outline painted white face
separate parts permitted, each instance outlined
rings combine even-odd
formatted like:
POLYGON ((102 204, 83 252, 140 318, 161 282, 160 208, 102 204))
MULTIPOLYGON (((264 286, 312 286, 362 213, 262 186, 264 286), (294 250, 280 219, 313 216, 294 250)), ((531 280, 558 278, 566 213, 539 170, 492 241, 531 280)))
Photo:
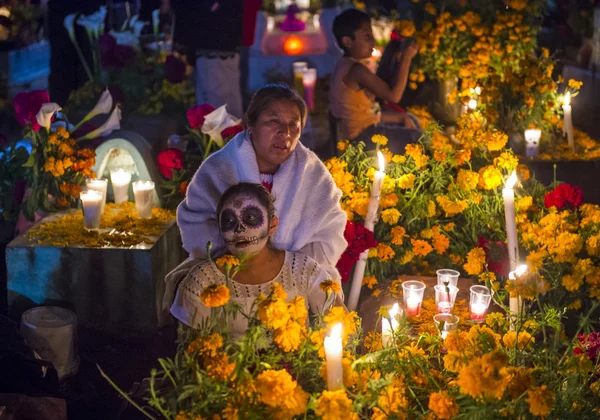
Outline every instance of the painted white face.
POLYGON ((219 221, 220 231, 229 252, 236 256, 242 256, 256 253, 263 249, 267 243, 269 238, 269 226, 267 209, 261 204, 257 198, 249 194, 239 194, 233 196, 224 203, 219 216, 219 221))

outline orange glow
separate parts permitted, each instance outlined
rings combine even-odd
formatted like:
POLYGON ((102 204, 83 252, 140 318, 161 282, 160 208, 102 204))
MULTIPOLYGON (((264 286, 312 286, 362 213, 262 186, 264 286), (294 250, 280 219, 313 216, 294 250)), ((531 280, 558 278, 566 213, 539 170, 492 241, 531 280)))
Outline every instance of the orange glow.
POLYGON ((298 55, 302 53, 303 47, 302 41, 297 37, 295 36, 290 36, 285 40, 284 45, 284 52, 288 55, 298 55))

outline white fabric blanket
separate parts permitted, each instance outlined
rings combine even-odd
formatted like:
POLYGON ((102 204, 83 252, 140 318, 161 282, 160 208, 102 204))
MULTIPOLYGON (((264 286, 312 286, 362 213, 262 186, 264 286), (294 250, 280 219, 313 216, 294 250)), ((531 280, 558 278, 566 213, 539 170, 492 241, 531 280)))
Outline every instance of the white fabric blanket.
MULTIPOLYGON (((279 218, 279 226, 272 240, 273 246, 279 249, 303 252, 314 259, 334 278, 339 278, 335 265, 348 245, 343 236, 347 218, 340 205, 341 192, 324 165, 318 157, 299 142, 289 159, 281 165, 274 177, 272 192, 275 199, 276 214, 279 218)), ((222 149, 209 157, 200 167, 189 184, 186 199, 178 206, 177 219, 184 246, 192 258, 205 259, 207 241, 212 241, 211 255, 216 257, 225 253, 226 248, 220 234, 216 214, 216 209, 221 196, 226 189, 240 182, 260 183, 260 176, 255 153, 251 142, 245 131, 240 133, 222 149)), ((185 270, 176 270, 167 277, 167 291, 165 303, 174 295, 176 284, 185 270)))

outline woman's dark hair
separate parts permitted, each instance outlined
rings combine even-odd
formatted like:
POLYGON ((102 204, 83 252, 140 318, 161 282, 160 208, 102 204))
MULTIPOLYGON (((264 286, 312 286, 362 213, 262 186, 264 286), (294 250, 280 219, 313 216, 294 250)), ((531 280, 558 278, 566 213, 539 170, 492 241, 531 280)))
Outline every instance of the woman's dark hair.
POLYGON ((271 102, 278 100, 288 100, 294 103, 298 108, 301 118, 301 127, 304 128, 307 116, 307 107, 305 102, 299 94, 285 84, 267 84, 256 91, 253 96, 244 117, 244 124, 246 128, 255 125, 261 113, 269 106, 271 102))
POLYGON ((345 51, 342 40, 344 36, 348 37, 354 41, 355 33, 363 23, 367 22, 371 25, 371 18, 367 13, 354 9, 348 9, 335 17, 332 28, 333 33, 339 48, 345 51))
POLYGON ((225 203, 232 197, 239 194, 249 194, 256 198, 267 210, 268 220, 270 221, 275 214, 274 200, 271 194, 263 185, 254 183, 245 182, 241 182, 228 188, 222 195, 217 207, 217 218, 218 218, 225 203))

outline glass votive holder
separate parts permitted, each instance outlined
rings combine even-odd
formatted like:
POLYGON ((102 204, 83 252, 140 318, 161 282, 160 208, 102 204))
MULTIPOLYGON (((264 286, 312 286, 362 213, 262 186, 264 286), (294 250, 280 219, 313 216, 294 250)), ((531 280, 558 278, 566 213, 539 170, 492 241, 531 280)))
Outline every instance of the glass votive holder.
POLYGON ((541 129, 528 129, 523 133, 525 134, 526 148, 526 157, 536 157, 538 154, 540 138, 541 138, 541 129))
POLYGON ((123 170, 124 169, 119 169, 116 171, 112 171, 110 172, 114 198, 116 204, 120 204, 127 201, 129 197, 128 192, 129 188, 129 184, 131 181, 131 173, 123 170))
POLYGON ((441 269, 436 271, 437 277, 437 285, 443 285, 446 283, 455 287, 457 287, 458 279, 460 274, 458 271, 450 269, 441 269))
POLYGON ((303 73, 303 84, 305 100, 309 109, 313 111, 315 107, 315 89, 317 78, 317 68, 306 69, 303 73))
POLYGON ((101 192, 92 190, 88 191, 84 191, 80 193, 80 199, 82 203, 82 210, 84 218, 84 228, 91 230, 95 229, 99 229, 102 205, 104 198, 101 192))
POLYGON ((105 206, 107 192, 108 180, 104 178, 100 179, 95 178, 86 179, 86 184, 87 190, 91 190, 99 192, 103 194, 103 200, 101 210, 101 214, 103 214, 105 206))
POLYGON ((437 314, 433 317, 435 325, 440 334, 441 338, 444 339, 446 338, 448 334, 458 329, 459 319, 456 315, 443 313, 445 314, 437 314))
POLYGON ((405 311, 408 316, 417 316, 419 315, 426 285, 422 282, 414 280, 410 280, 403 283, 402 282, 405 311))
POLYGON ((294 83, 293 87, 300 95, 304 96, 303 76, 304 72, 308 69, 308 62, 294 62, 292 65, 293 69, 294 79, 294 83))
POLYGON ((456 297, 459 290, 457 287, 449 285, 447 286, 439 285, 434 286, 437 311, 438 314, 443 313, 452 313, 456 297))
POLYGON ((483 322, 485 320, 485 316, 493 295, 493 291, 491 291, 488 287, 481 285, 475 285, 470 287, 470 316, 472 321, 479 323, 483 322))
POLYGON ((147 219, 152 217, 153 199, 154 192, 155 186, 154 182, 148 181, 137 181, 132 184, 134 193, 135 199, 136 210, 138 214, 138 217, 147 219))
POLYGON ((392 343, 394 331, 398 330, 399 324, 398 316, 400 318, 403 314, 403 310, 399 307, 398 303, 394 303, 392 307, 388 312, 389 319, 386 317, 382 317, 382 345, 385 347, 389 346, 392 343))

